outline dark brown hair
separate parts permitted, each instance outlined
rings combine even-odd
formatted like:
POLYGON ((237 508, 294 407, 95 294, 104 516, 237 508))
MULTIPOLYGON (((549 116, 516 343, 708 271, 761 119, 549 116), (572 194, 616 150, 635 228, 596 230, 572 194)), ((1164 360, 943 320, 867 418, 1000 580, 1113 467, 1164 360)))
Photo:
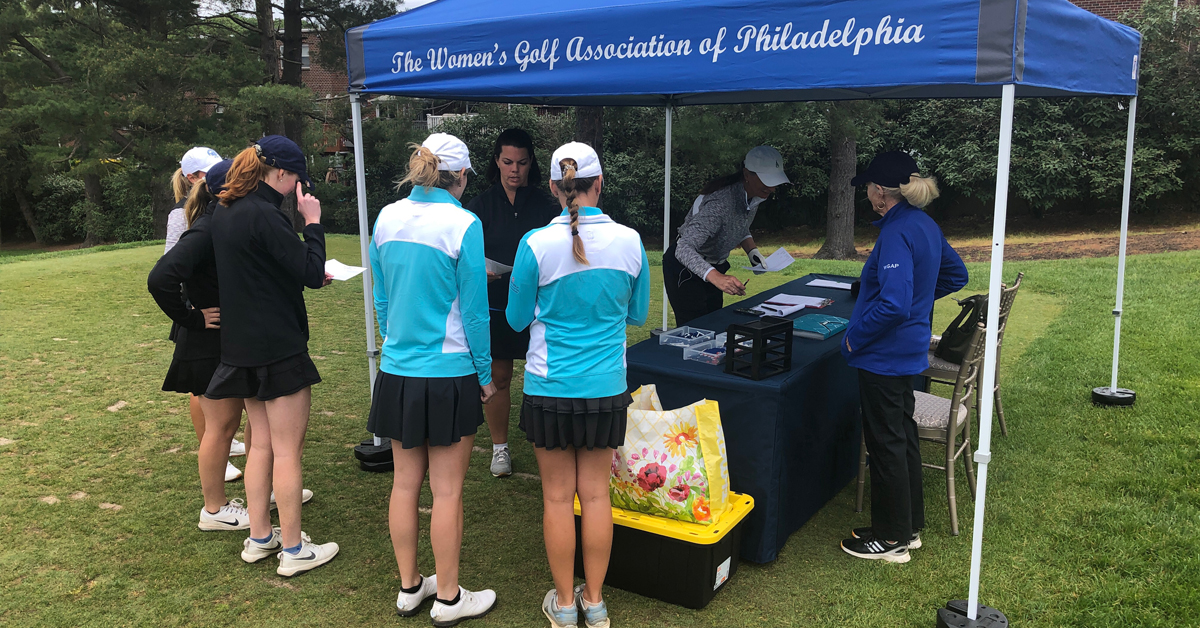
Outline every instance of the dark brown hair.
POLYGON ((744 180, 744 165, 740 163, 736 173, 711 180, 702 187, 699 193, 701 195, 706 195, 733 184, 744 180))
POLYGON ((526 131, 516 128, 511 128, 504 131, 497 137, 486 174, 486 178, 489 184, 496 184, 500 178, 500 172, 496 162, 504 146, 508 146, 526 150, 530 160, 530 168, 527 180, 527 186, 533 182, 541 182, 541 171, 534 150, 532 138, 526 131))

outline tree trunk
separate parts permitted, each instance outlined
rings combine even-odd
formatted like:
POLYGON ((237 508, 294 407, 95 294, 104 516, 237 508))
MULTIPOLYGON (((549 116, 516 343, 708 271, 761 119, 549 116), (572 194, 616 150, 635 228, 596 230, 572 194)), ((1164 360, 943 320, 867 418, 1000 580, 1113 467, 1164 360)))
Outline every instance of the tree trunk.
POLYGON ((588 144, 592 147, 603 162, 603 128, 604 108, 600 106, 576 107, 575 140, 588 144))
POLYGON ((36 221, 32 206, 22 189, 14 189, 16 199, 26 223, 32 232, 36 243, 40 245, 44 243, 41 229, 36 221))
MULTIPOLYGON (((255 0, 257 22, 260 32, 260 59, 264 65, 264 73, 267 83, 280 83, 280 57, 271 0, 255 0)), ((266 133, 280 135, 284 134, 284 121, 280 118, 272 118, 266 122, 266 133)))
POLYGON ((161 239, 166 237, 168 218, 174 204, 173 192, 169 185, 162 183, 168 180, 170 172, 165 171, 161 172, 154 172, 151 179, 153 183, 151 189, 151 206, 154 238, 161 239))
POLYGON ((94 173, 83 174, 87 210, 85 220, 87 231, 83 246, 84 248, 95 246, 101 243, 102 234, 97 232, 102 218, 99 214, 103 203, 103 194, 100 176, 94 173))
POLYGON ((846 127, 839 125, 831 125, 830 138, 831 170, 828 195, 826 240, 814 257, 818 259, 844 259, 858 257, 854 244, 854 190, 849 183, 856 171, 856 140, 846 127))

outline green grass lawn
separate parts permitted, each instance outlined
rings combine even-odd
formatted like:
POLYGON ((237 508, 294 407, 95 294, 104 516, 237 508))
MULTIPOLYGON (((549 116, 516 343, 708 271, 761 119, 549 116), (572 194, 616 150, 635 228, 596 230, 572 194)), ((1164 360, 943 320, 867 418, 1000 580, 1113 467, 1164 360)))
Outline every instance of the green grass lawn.
MULTIPOLYGON (((387 529, 387 498, 392 477, 361 472, 350 450, 364 436, 368 402, 361 282, 339 283, 308 295, 312 335, 310 350, 325 380, 315 391, 305 462, 306 484, 317 496, 305 509, 304 528, 319 541, 337 540, 343 551, 332 564, 293 580, 277 578, 272 561, 246 566, 238 557, 242 534, 198 532, 195 525, 201 502, 196 471, 196 444, 183 396, 158 391, 171 355, 167 321, 145 291, 145 276, 162 250, 161 244, 3 260, 0 273, 0 622, 15 626, 138 625, 429 625, 424 617, 402 620, 393 614, 398 581, 387 529)), ((1200 252, 1137 256, 1129 259, 1121 384, 1139 392, 1138 406, 1121 412, 1090 407, 1090 388, 1109 383, 1116 259, 1014 263, 1005 276, 1028 272, 1010 323, 1002 371, 1010 436, 993 440, 981 600, 1006 612, 1016 626, 1183 626, 1200 622, 1200 429, 1200 323, 1200 252)), ((850 528, 870 522, 867 513, 855 514, 852 483, 791 538, 776 562, 762 566, 746 563, 704 611, 690 611, 617 590, 606 591, 614 626, 932 626, 938 606, 966 595, 973 510, 964 481, 959 482, 961 537, 950 537, 943 474, 926 473, 928 525, 923 546, 905 566, 853 560, 836 546, 850 528)), ((467 479, 462 581, 469 588, 492 587, 499 593, 499 608, 477 626, 545 626, 538 604, 551 585, 541 540, 540 493, 532 451, 519 437, 513 412, 515 477, 501 481, 489 476, 487 452, 476 453, 467 479)), ((810 272, 858 274, 857 263, 800 261, 783 273, 755 278, 756 292, 810 272)), ((650 325, 630 331, 630 343, 646 338, 660 316, 661 275, 656 267, 650 325)), ((357 240, 331 236, 330 257, 357 263, 357 240)), ((987 290, 987 265, 971 264, 970 293, 987 290)), ((944 299, 935 328, 939 331, 958 307, 944 299)), ((428 573, 433 563, 426 539, 420 563, 428 573)), ((484 427, 477 445, 490 444, 484 427)))

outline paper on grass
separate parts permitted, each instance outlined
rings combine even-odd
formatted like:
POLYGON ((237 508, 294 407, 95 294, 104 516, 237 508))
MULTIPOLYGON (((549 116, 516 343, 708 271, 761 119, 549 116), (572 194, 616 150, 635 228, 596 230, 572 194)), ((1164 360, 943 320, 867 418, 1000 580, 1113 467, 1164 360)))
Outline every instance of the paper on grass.
POLYGON ((776 316, 785 316, 791 314, 807 307, 816 308, 821 308, 829 304, 831 300, 820 297, 784 294, 776 294, 761 304, 750 309, 767 315, 776 316))
POLYGON ((365 271, 365 267, 350 266, 342 263, 335 259, 328 259, 325 265, 325 271, 332 275, 333 279, 341 281, 352 279, 365 271))
POLYGON ((814 279, 807 283, 808 286, 830 288, 850 290, 852 286, 850 283, 821 279, 814 279))
POLYGON ((501 275, 509 273, 513 270, 512 266, 499 263, 485 257, 486 272, 497 275, 501 275))
POLYGON ((785 249, 781 247, 765 259, 762 265, 756 265, 752 267, 742 267, 758 274, 765 272, 774 272, 782 270, 793 263, 794 259, 785 249))

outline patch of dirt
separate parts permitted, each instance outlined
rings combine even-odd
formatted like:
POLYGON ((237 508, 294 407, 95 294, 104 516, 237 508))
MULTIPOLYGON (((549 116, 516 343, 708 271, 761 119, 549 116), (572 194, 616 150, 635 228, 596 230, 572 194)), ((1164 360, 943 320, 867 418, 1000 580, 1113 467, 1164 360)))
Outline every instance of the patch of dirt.
MULTIPOLYGON (((1116 256, 1119 252, 1119 236, 1016 244, 1005 244, 1004 261, 1066 259, 1116 256)), ((1200 249, 1200 231, 1179 231, 1162 233, 1132 234, 1128 236, 1127 253, 1131 255, 1195 250, 1200 249)), ((955 247, 964 261, 989 261, 991 256, 991 245, 955 247)))

